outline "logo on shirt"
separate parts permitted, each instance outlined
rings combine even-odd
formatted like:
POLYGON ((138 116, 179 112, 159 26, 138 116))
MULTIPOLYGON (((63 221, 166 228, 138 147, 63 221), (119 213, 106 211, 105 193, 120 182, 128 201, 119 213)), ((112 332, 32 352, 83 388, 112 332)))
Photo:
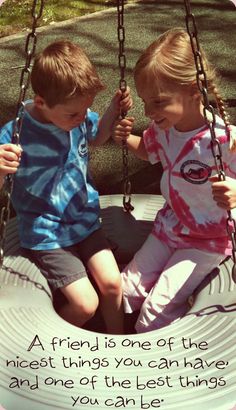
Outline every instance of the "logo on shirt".
POLYGON ((87 155, 88 153, 87 144, 85 143, 81 143, 78 148, 78 152, 81 157, 83 157, 87 155))
POLYGON ((210 166, 207 165, 197 160, 188 160, 182 164, 180 170, 181 174, 185 180, 193 184, 202 184, 206 182, 210 176, 212 171, 210 166))

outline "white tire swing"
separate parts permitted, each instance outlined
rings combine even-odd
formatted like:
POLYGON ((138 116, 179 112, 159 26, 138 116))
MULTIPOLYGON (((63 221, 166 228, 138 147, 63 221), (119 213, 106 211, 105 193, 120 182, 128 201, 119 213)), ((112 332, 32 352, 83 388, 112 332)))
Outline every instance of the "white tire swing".
MULTIPOLYGON (((113 336, 77 328, 62 320, 54 310, 50 290, 45 279, 35 265, 23 256, 19 244, 16 222, 14 218, 7 223, 4 257, 0 275, 0 409, 17 410, 97 409, 122 408, 139 410, 143 408, 160 408, 166 410, 231 410, 236 404, 236 349, 235 345, 236 319, 235 285, 231 274, 233 263, 232 259, 225 261, 218 270, 210 273, 208 282, 204 283, 196 292, 194 305, 185 317, 167 327, 157 331, 136 335, 113 336)), ((120 265, 125 265, 141 245, 150 231, 157 211, 163 204, 163 197, 156 195, 143 195, 133 194, 132 198, 133 210, 125 213, 121 207, 122 195, 106 195, 100 197, 102 226, 108 237, 117 244, 114 254, 120 265)), ((131 192, 125 192, 123 199, 128 196, 131 192)))
MULTIPOLYGON (((36 266, 21 255, 17 233, 16 220, 12 219, 8 224, 4 263, 0 277, 0 355, 1 359, 0 378, 0 402, 5 410, 53 410, 77 408, 94 409, 123 408, 139 410, 143 406, 153 403, 152 409, 159 404, 165 410, 176 409, 207 410, 212 409, 226 410, 233 409, 235 402, 236 354, 235 341, 236 321, 235 285, 231 278, 232 261, 228 260, 221 265, 220 272, 212 272, 208 283, 197 293, 194 305, 185 317, 162 330, 136 335, 112 336, 76 328, 61 319, 54 310, 50 292, 46 281, 36 266), (108 382, 112 383, 113 376, 113 386, 107 387, 108 382), (65 340, 59 347, 59 339, 65 340), (57 344, 52 348, 53 339, 57 344), (79 367, 72 365, 75 361, 79 367), (62 364, 62 357, 66 358, 62 364)), ((112 195, 100 197, 103 226, 109 237, 117 243, 116 257, 122 264, 129 260, 145 238, 149 231, 157 209, 162 206, 163 197, 153 195, 132 195, 132 201, 135 208, 131 215, 125 214, 120 206, 122 195, 112 195)))

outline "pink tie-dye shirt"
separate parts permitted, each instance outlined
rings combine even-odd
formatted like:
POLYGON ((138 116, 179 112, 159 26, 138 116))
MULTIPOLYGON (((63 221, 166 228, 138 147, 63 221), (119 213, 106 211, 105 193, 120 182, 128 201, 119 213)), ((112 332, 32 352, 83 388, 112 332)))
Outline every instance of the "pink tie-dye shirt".
MULTIPOLYGON (((231 254, 231 242, 227 234, 226 225, 227 211, 218 207, 212 197, 211 186, 208 177, 217 173, 215 163, 211 149, 211 139, 210 132, 207 126, 190 132, 179 132, 173 127, 166 131, 162 130, 153 122, 143 135, 146 149, 151 163, 161 161, 163 168, 163 173, 161 181, 161 192, 166 201, 164 206, 157 214, 154 225, 153 232, 156 236, 172 247, 179 248, 195 248, 227 255, 231 254)), ((224 121, 217 117, 216 134, 221 146, 225 174, 236 179, 236 153, 229 152, 229 138, 225 131, 224 121)), ((232 126, 234 132, 236 127, 232 126)))

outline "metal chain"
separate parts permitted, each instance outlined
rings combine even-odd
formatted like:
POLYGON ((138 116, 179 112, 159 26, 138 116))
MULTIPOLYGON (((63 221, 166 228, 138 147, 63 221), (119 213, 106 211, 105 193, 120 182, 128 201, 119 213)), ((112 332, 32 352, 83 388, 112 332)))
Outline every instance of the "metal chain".
MULTIPOLYGON (((127 88, 127 84, 125 79, 126 59, 124 43, 125 43, 125 38, 124 15, 124 0, 117 0, 117 5, 118 25, 117 29, 118 33, 119 49, 119 61, 120 75, 119 88, 123 94, 127 88)), ((131 204, 131 183, 129 178, 128 159, 128 149, 127 144, 124 139, 122 142, 122 148, 123 170, 123 207, 126 212, 131 212, 134 208, 131 204)), ((125 118, 127 112, 121 112, 121 118, 125 118)))
MULTIPOLYGON (((203 98, 203 103, 204 107, 203 111, 206 123, 208 124, 211 136, 211 148, 217 171, 219 181, 225 181, 226 179, 224 168, 220 143, 216 136, 215 130, 216 118, 213 106, 210 104, 208 96, 208 89, 207 78, 201 54, 195 17, 191 11, 190 0, 184 0, 186 12, 186 27, 190 38, 193 55, 195 60, 197 84, 203 98)), ((226 222, 226 229, 232 243, 232 256, 234 264, 232 270, 232 275, 235 282, 236 282, 236 223, 231 214, 230 210, 227 211, 228 216, 226 222)), ((228 127, 226 124, 226 133, 230 132, 228 127)))
POLYGON ((9 273, 9 274, 13 274, 19 277, 20 280, 31 283, 32 284, 38 289, 43 291, 48 295, 51 300, 52 298, 52 297, 49 291, 40 283, 33 280, 28 276, 26 274, 22 274, 22 273, 15 270, 14 269, 3 264, 2 266, 2 270, 3 270, 9 273))
MULTIPOLYGON (((24 102, 27 90, 30 83, 30 66, 35 54, 37 39, 36 30, 38 21, 42 15, 44 4, 44 0, 33 0, 33 4, 31 12, 32 18, 32 27, 31 31, 27 36, 25 46, 25 65, 21 71, 20 84, 20 91, 17 104, 16 115, 14 122, 11 143, 18 145, 20 144, 20 135, 24 114, 24 102)), ((4 248, 6 233, 6 226, 10 216, 10 203, 13 186, 13 174, 8 174, 5 179, 2 191, 2 204, 0 219, 0 268, 2 267, 4 255, 4 248)))

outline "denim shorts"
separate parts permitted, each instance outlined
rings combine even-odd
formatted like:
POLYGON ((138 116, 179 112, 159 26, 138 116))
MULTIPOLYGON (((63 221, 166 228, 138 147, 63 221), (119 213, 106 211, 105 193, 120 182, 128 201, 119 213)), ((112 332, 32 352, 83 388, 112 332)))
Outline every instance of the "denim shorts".
POLYGON ((86 268, 88 260, 96 253, 105 249, 112 249, 109 242, 104 235, 102 229, 98 229, 92 233, 89 237, 78 243, 68 247, 49 250, 31 250, 29 249, 25 250, 28 257, 36 264, 43 275, 46 279, 53 294, 59 289, 83 277, 87 276, 87 268, 86 268))

